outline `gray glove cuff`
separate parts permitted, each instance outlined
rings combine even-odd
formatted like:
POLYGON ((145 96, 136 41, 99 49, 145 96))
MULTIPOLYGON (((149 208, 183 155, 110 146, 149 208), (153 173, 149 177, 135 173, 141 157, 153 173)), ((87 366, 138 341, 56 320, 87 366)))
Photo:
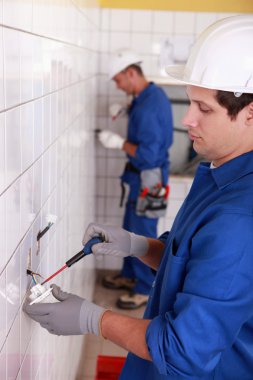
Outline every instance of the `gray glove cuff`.
POLYGON ((131 242, 130 255, 132 256, 139 257, 143 256, 147 253, 149 244, 147 238, 143 236, 137 235, 133 233, 129 233, 130 235, 131 242))
POLYGON ((102 315, 106 309, 86 300, 84 300, 81 307, 80 314, 80 329, 83 334, 90 333, 94 334, 98 336, 100 335, 100 328, 99 326, 102 315))

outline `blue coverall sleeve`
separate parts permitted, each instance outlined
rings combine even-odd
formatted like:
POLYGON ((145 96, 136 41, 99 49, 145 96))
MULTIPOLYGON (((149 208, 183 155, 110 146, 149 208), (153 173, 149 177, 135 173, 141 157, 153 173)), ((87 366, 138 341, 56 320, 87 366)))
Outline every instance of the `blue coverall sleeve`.
POLYGON ((177 295, 172 309, 162 313, 151 321, 147 330, 146 337, 148 348, 154 364, 162 375, 175 374, 185 376, 204 376, 213 371, 219 361, 222 352, 232 346, 241 328, 253 313, 253 278, 252 274, 253 262, 253 216, 227 211, 214 217, 197 231, 189 243, 189 252, 180 252, 180 245, 176 252, 170 252, 172 263, 177 264, 186 262, 183 284, 177 295))

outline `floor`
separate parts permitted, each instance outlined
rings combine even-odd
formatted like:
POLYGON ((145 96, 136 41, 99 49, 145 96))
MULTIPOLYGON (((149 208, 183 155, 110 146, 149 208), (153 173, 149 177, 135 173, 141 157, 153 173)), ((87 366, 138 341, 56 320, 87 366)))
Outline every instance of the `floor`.
MULTIPOLYGON (((101 338, 94 335, 89 335, 85 337, 84 353, 84 357, 81 363, 75 380, 95 380, 96 375, 97 355, 122 356, 127 356, 127 351, 121 348, 109 341, 101 338)), ((116 274, 112 271, 108 271, 98 270, 97 273, 97 280, 94 293, 94 302, 99 305, 112 309, 133 317, 141 318, 144 312, 145 306, 142 307, 136 310, 124 311, 116 307, 115 303, 118 297, 122 294, 127 292, 124 290, 110 290, 103 287, 101 283, 102 279, 105 274, 116 274)))

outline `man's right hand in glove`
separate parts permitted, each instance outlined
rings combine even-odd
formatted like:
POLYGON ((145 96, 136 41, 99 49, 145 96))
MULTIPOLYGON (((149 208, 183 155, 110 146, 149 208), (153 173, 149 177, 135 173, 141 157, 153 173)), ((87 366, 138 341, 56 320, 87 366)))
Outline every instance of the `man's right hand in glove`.
POLYGON ((127 231, 119 227, 91 223, 86 230, 82 242, 84 246, 88 241, 94 237, 98 236, 102 238, 104 242, 93 245, 92 250, 94 254, 102 255, 106 254, 114 256, 123 257, 131 256, 140 257, 145 256, 148 251, 149 243, 147 238, 127 231))
POLYGON ((99 140, 102 144, 104 147, 114 149, 123 149, 123 147, 125 140, 119 135, 109 130, 104 130, 100 132, 98 136, 99 140))

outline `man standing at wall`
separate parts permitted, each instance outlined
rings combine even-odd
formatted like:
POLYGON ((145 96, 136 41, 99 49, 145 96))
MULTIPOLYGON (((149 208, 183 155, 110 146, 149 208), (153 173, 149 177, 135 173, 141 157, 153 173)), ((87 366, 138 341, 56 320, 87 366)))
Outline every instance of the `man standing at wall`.
MULTIPOLYGON (((129 194, 124 215, 123 228, 129 231, 152 238, 157 238, 157 231, 158 217, 165 215, 168 193, 169 156, 168 150, 172 143, 173 135, 173 129, 172 114, 170 102, 164 91, 153 83, 148 82, 142 71, 140 58, 132 50, 122 49, 113 54, 110 64, 109 73, 110 78, 115 82, 116 86, 127 94, 134 97, 128 111, 128 124, 127 141, 119 135, 107 130, 102 131, 99 135, 100 142, 107 148, 123 150, 127 155, 128 160, 124 172, 121 177, 123 189, 126 183, 129 187, 129 194)), ((147 303, 149 293, 154 279, 154 275, 151 269, 137 259, 128 257, 124 259, 123 267, 120 274, 116 276, 106 276, 103 280, 103 286, 112 289, 130 289, 131 293, 122 295, 117 302, 118 308, 131 309, 137 308, 147 303)))

